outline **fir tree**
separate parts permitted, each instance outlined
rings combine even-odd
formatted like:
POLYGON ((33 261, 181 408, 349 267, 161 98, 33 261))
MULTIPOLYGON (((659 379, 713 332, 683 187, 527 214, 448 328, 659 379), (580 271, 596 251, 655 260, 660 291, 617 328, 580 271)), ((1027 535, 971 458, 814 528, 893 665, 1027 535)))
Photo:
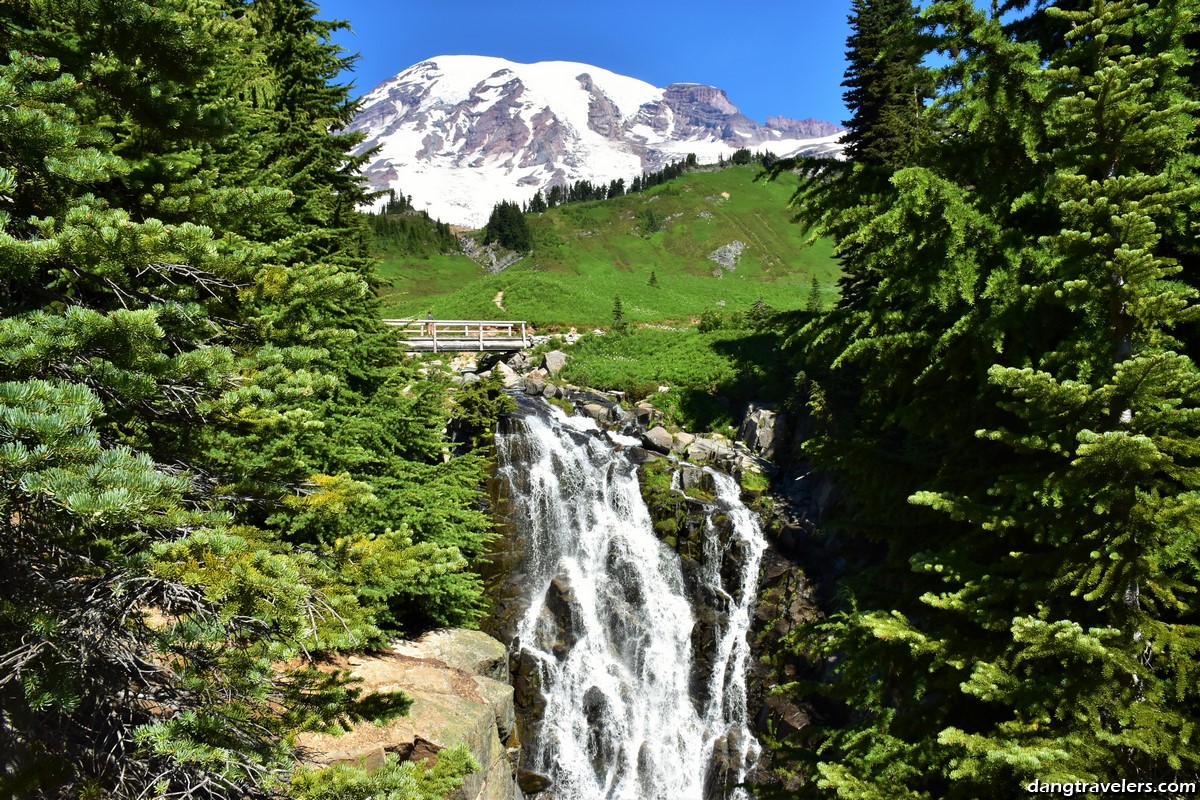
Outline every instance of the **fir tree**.
POLYGON ((853 0, 849 19, 852 31, 848 41, 845 102, 853 117, 846 122, 845 149, 848 158, 864 164, 899 168, 910 160, 919 137, 922 107, 928 93, 927 78, 920 64, 924 54, 916 35, 916 11, 911 0, 853 0))
POLYGON ((482 613, 479 580, 468 567, 488 539, 489 522, 476 508, 484 470, 481 456, 443 459, 446 407, 440 387, 415 382, 374 304, 366 222, 354 209, 368 197, 356 175, 355 138, 335 132, 353 111, 345 86, 329 80, 349 62, 328 39, 338 24, 319 22, 307 1, 273 3, 85 4, 67 11, 53 4, 8 4, 0 17, 14 44, 0 56, 0 129, 0 203, 0 464, 7 570, 0 582, 0 707, 5 789, 23 796, 243 796, 261 791, 291 768, 290 735, 357 712, 342 676, 320 676, 305 658, 322 648, 370 645, 388 631, 472 622, 482 613))
POLYGON ((529 202, 527 210, 528 213, 540 213, 544 212, 548 209, 548 205, 542 193, 539 189, 534 195, 529 202))
POLYGON ((620 296, 616 295, 614 298, 614 302, 612 314, 613 318, 612 329, 617 332, 624 331, 627 325, 624 314, 623 302, 620 296))
POLYGON ((502 201, 495 205, 484 230, 484 244, 495 242, 508 249, 523 252, 529 251, 532 246, 532 237, 526 219, 518 204, 508 201, 502 201))
POLYGON ((805 307, 806 310, 813 313, 819 313, 822 309, 822 296, 820 283, 817 277, 814 275, 811 280, 810 288, 805 307))
POLYGON ((1190 736, 1198 704, 1190 666, 1200 642, 1194 598, 1197 590, 1195 441, 1200 375, 1176 334, 1197 317, 1196 291, 1181 281, 1165 232, 1200 190, 1188 160, 1197 114, 1186 79, 1194 57, 1182 44, 1197 29, 1193 5, 1110 2, 1073 10, 1045 10, 1059 33, 1027 38, 1020 28, 958 0, 943 0, 924 12, 952 62, 942 71, 944 92, 920 123, 940 134, 890 177, 890 189, 843 196, 862 166, 840 172, 801 213, 820 230, 832 233, 872 291, 847 293, 803 333, 814 385, 810 399, 825 429, 806 448, 847 492, 843 515, 831 524, 857 537, 860 574, 847 580, 839 614, 810 630, 809 646, 838 664, 827 690, 849 707, 844 727, 827 730, 814 788, 841 797, 1011 797, 1031 780, 1100 782, 1133 775, 1150 782, 1197 774, 1200 755, 1190 736))

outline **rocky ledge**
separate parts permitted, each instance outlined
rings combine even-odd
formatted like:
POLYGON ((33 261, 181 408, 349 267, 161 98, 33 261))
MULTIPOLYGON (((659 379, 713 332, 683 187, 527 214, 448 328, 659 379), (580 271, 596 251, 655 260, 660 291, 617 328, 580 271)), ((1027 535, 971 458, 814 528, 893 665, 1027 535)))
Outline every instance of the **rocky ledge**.
POLYGON ((477 359, 450 379, 457 385, 468 384, 497 372, 508 390, 541 397, 596 420, 601 427, 642 440, 639 452, 632 454, 639 463, 663 456, 709 466, 728 472, 741 481, 744 488, 766 485, 766 480, 746 477, 768 475, 776 471, 773 462, 783 455, 786 446, 787 422, 785 415, 769 404, 749 403, 734 441, 719 433, 693 433, 667 430, 661 423, 662 413, 645 400, 627 408, 621 404, 626 400, 622 392, 602 391, 573 385, 561 379, 561 373, 569 357, 567 353, 556 350, 544 353, 538 361, 522 352, 505 358, 477 359))
POLYGON ((382 764, 387 752, 408 760, 432 760, 442 749, 464 744, 482 768, 469 776, 450 800, 522 800, 523 796, 515 781, 515 762, 520 748, 517 740, 512 688, 509 684, 508 655, 504 645, 480 631, 448 629, 431 632, 416 640, 396 640, 385 653, 346 657, 331 666, 352 671, 364 693, 401 691, 413 700, 408 714, 383 725, 365 721, 342 735, 304 734, 297 740, 307 763, 321 767, 350 762, 372 768, 382 764))

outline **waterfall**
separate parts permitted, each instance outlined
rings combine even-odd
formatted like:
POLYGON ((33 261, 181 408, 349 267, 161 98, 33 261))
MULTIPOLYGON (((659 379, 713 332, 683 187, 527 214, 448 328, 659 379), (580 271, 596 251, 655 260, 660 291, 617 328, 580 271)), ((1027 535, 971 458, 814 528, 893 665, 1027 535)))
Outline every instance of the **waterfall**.
POLYGON ((553 406, 525 404, 525 411, 497 434, 500 478, 508 485, 508 515, 525 539, 526 608, 517 625, 515 646, 533 662, 544 705, 532 742, 526 743, 525 767, 552 778, 555 800, 734 800, 750 796, 738 786, 760 754, 747 717, 746 676, 750 656, 747 637, 765 540, 754 515, 741 503, 736 481, 709 469, 716 499, 705 507, 703 558, 685 567, 678 555, 655 536, 631 460, 589 420, 569 418, 553 406), (708 665, 707 674, 698 674, 698 665, 708 665))

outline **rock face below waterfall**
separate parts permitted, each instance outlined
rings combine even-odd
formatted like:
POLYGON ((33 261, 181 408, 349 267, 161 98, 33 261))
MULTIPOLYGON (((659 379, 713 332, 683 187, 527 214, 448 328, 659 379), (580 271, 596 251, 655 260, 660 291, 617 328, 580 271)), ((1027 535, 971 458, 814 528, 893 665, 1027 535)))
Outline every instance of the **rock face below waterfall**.
POLYGON ((696 505, 692 530, 679 532, 670 547, 654 528, 634 475, 642 448, 617 445, 591 421, 601 416, 611 425, 610 404, 598 403, 592 419, 567 418, 536 400, 518 397, 522 412, 503 422, 497 435, 499 461, 497 502, 509 523, 493 554, 495 614, 485 623, 501 639, 512 642, 511 659, 519 726, 525 746, 521 766, 540 775, 525 774, 522 786, 544 798, 587 800, 740 800, 748 796, 739 787, 760 751, 749 724, 746 699, 749 653, 746 638, 764 541, 752 514, 739 502, 737 484, 728 476, 696 467, 688 479, 702 496, 682 499, 696 505))
MULTIPOLYGON (((705 677, 713 670, 711 642, 729 619, 720 595, 704 591, 702 576, 715 574, 736 592, 749 553, 732 535, 728 518, 714 510, 714 469, 738 477, 746 503, 754 497, 770 547, 762 555, 750 639, 753 650, 746 681, 747 711, 756 735, 769 739, 806 728, 814 712, 808 701, 773 689, 799 679, 819 679, 823 667, 783 644, 798 626, 820 616, 836 571, 816 524, 837 497, 829 480, 814 476, 800 456, 799 444, 809 435, 805 418, 793 419, 767 404, 750 403, 734 441, 716 434, 669 431, 657 424, 662 417, 646 402, 622 410, 609 395, 563 384, 553 389, 557 404, 567 400, 602 428, 640 441, 641 447, 624 445, 629 461, 640 465, 641 484, 656 536, 679 557, 689 604, 696 610, 691 639, 696 656, 687 672, 693 702, 700 705, 713 698, 705 677)), ((511 523, 493 550, 489 593, 496 603, 494 615, 484 623, 489 631, 508 642, 527 603, 521 593, 531 582, 526 560, 532 541, 511 523)), ((521 741, 531 741, 546 715, 541 663, 531 655, 514 650, 512 668, 521 741)), ((554 639, 547 644, 556 657, 569 651, 580 635, 571 577, 556 573, 547 590, 540 625, 554 639)), ((779 777, 792 771, 785 755, 765 751, 745 778, 749 783, 787 789, 799 789, 779 777)), ((736 734, 714 742, 711 762, 718 776, 725 765, 737 771, 744 744, 736 734)), ((508 504, 508 493, 528 494, 528 476, 518 472, 509 477, 516 482, 493 498, 498 509, 508 504)), ((556 796, 542 776, 525 774, 527 790, 543 800, 556 796)), ((524 394, 552 396, 551 390, 531 391, 531 378, 542 378, 541 369, 525 374, 524 394)), ((523 373, 532 365, 508 362, 523 373)), ((620 612, 611 621, 629 622, 620 612)), ((588 435, 603 439, 601 430, 588 435)))
POLYGON ((298 743, 307 753, 306 762, 322 766, 348 762, 373 767, 382 764, 386 753, 395 753, 406 760, 427 760, 443 749, 463 743, 483 768, 468 776, 452 800, 522 800, 523 796, 516 783, 514 766, 508 754, 518 746, 512 688, 508 682, 508 655, 505 646, 483 632, 457 629, 433 631, 415 641, 395 641, 389 651, 380 654, 348 657, 334 667, 351 670, 365 693, 401 691, 413 700, 408 714, 382 726, 370 722, 360 723, 343 735, 302 734, 298 743))

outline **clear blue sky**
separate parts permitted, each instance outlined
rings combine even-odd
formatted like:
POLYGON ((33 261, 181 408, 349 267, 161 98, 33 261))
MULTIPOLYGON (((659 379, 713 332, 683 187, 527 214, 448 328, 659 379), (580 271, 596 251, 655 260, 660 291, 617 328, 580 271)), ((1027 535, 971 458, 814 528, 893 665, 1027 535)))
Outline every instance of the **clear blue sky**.
POLYGON ((358 95, 413 64, 436 55, 463 54, 496 56, 519 62, 566 60, 588 63, 662 87, 675 81, 717 85, 749 117, 761 123, 769 115, 819 119, 840 124, 848 116, 841 99, 849 0, 761 0, 752 3, 661 0, 613 0, 590 3, 538 0, 479 1, 467 0, 318 0, 322 18, 349 20, 354 33, 339 35, 335 41, 361 57, 352 76, 358 95))

